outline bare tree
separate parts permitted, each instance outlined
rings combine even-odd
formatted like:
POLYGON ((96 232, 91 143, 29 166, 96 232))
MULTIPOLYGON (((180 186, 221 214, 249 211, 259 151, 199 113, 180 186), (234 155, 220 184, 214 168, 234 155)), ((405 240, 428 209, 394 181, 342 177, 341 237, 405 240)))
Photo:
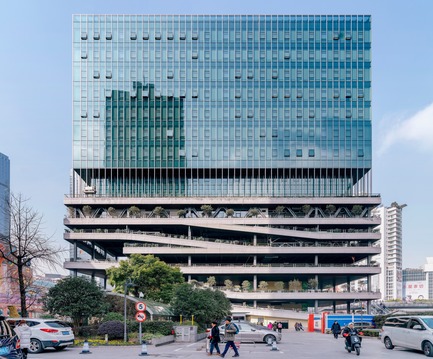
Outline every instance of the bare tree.
POLYGON ((32 273, 31 268, 43 263, 49 267, 53 268, 57 265, 61 265, 61 253, 66 251, 53 243, 52 236, 48 236, 43 233, 42 222, 43 216, 37 211, 28 205, 28 199, 24 198, 22 194, 14 195, 12 193, 6 207, 7 216, 10 216, 10 229, 8 234, 0 234, 0 257, 8 263, 12 268, 11 281, 18 281, 20 298, 21 314, 23 317, 27 317, 27 310, 34 301, 32 294, 27 299, 26 294, 33 284, 32 273))

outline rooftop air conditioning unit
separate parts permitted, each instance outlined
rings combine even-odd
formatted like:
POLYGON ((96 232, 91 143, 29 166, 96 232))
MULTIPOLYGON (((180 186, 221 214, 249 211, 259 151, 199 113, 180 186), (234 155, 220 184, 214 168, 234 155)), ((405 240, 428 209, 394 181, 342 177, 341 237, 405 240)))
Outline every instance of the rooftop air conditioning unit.
POLYGON ((84 189, 84 194, 96 194, 96 186, 85 186, 84 189))

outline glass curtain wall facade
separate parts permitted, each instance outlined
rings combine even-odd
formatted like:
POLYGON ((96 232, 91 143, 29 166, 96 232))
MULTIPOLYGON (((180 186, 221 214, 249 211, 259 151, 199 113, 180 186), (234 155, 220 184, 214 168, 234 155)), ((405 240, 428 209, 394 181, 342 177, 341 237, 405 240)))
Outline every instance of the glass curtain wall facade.
POLYGON ((8 203, 10 196, 10 161, 8 157, 0 152, 0 237, 5 236, 9 234, 10 222, 10 218, 8 208, 8 203))
POLYGON ((105 269, 132 254, 153 254, 170 265, 179 267, 187 279, 205 282, 214 275, 217 288, 225 288, 227 297, 234 303, 265 307, 269 305, 298 309, 311 306, 346 304, 348 311, 354 300, 368 302, 380 298, 380 294, 371 290, 370 277, 381 272, 370 258, 381 252, 376 243, 381 235, 373 230, 381 221, 370 213, 382 200, 371 192, 371 25, 369 16, 240 16, 77 15, 73 15, 73 166, 70 195, 66 196, 65 238, 71 245, 70 259, 64 266, 72 271, 106 279, 105 269), (367 283, 362 292, 350 292, 351 283, 357 279, 367 283), (230 290, 244 285, 250 289, 243 291, 230 290), (337 292, 343 283, 349 292, 337 292), (229 279, 234 288, 224 287, 229 279))
POLYGON ((233 16, 73 15, 73 195, 81 195, 85 190, 107 196, 347 196, 371 193, 371 53, 370 16, 233 16))

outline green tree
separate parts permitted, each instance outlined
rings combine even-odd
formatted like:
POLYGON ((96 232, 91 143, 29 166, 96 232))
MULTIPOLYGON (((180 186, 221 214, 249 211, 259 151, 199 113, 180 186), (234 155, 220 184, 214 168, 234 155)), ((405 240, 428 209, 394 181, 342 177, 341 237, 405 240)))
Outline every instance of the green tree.
POLYGON ((176 315, 182 315, 185 317, 191 317, 193 314, 195 319, 199 324, 209 324, 214 320, 219 320, 230 314, 231 308, 231 303, 226 297, 224 293, 218 290, 197 288, 188 283, 185 283, 178 286, 175 291, 174 297, 171 303, 172 307, 176 315))
POLYGON ((134 287, 127 289, 137 297, 139 292, 144 293, 144 299, 159 301, 165 303, 169 303, 173 295, 175 287, 179 284, 184 282, 183 276, 179 268, 170 266, 153 255, 148 255, 144 256, 139 254, 132 254, 129 259, 120 261, 119 266, 110 268, 107 271, 110 284, 114 286, 116 292, 123 293, 125 281, 130 279, 134 283, 134 287))
POLYGON ((102 315, 107 310, 107 305, 104 299, 105 295, 103 290, 97 285, 95 281, 90 281, 82 277, 68 277, 59 281, 55 286, 50 289, 44 299, 44 304, 45 310, 49 311, 51 315, 69 316, 73 321, 76 332, 84 320, 90 317, 102 315))
POLYGON ((363 211, 363 206, 361 205, 353 205, 352 210, 351 210, 354 215, 357 216, 361 215, 361 214, 363 211))

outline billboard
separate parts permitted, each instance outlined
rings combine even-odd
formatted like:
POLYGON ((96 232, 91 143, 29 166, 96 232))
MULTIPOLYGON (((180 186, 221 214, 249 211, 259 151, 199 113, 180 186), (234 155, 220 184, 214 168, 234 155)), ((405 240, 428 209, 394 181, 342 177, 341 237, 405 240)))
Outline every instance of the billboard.
POLYGON ((406 281, 404 284, 404 297, 408 300, 424 299, 428 299, 428 285, 426 280, 419 280, 417 281, 406 281))

